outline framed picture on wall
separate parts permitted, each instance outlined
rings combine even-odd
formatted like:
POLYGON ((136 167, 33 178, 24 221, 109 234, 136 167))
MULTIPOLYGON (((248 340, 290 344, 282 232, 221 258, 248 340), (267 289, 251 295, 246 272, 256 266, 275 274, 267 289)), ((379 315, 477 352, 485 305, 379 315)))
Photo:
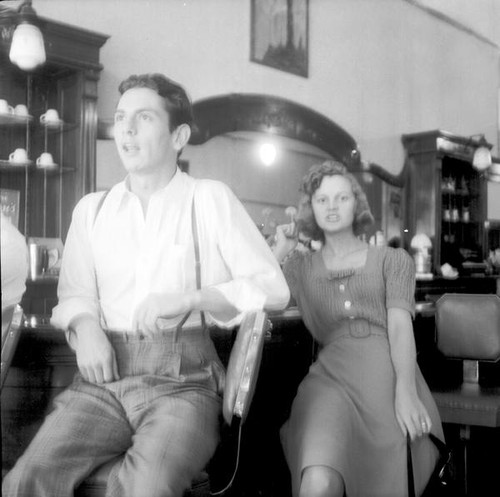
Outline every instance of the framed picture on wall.
POLYGON ((308 76, 308 15, 309 0, 251 0, 251 60, 261 64, 304 77, 308 76))

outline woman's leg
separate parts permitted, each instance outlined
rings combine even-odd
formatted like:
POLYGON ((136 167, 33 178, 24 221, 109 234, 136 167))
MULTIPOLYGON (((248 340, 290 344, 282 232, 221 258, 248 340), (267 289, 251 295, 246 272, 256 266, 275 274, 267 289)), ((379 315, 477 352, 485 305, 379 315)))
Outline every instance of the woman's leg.
POLYGON ((344 485, 342 476, 335 470, 327 466, 309 466, 302 471, 301 485, 300 483, 299 497, 342 497, 344 494, 344 485))
POLYGON ((76 486, 96 467, 126 450, 130 444, 132 432, 121 407, 112 394, 103 388, 83 381, 77 381, 57 397, 54 402, 55 408, 47 417, 27 449, 3 482, 3 497, 72 497, 76 486))

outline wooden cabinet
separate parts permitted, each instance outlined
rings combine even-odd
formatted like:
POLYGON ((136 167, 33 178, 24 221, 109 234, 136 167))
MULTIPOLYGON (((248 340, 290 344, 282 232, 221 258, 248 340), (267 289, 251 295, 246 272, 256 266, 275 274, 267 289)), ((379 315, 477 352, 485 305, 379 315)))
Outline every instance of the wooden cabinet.
MULTIPOLYGON (((6 100, 12 108, 23 105, 27 107, 27 113, 5 112, 0 115, 0 162, 1 188, 18 192, 19 200, 18 213, 19 217, 18 228, 28 237, 48 237, 65 239, 74 205, 86 193, 95 189, 95 147, 97 131, 97 84, 102 67, 99 61, 99 49, 105 43, 107 36, 42 18, 41 23, 47 54, 47 62, 32 73, 22 71, 12 64, 8 57, 10 42, 9 36, 0 38, 0 99, 6 100), (43 153, 51 153, 55 166, 41 168, 35 162, 43 153), (26 149, 28 161, 10 161, 9 156, 17 149, 26 149), (39 119, 49 109, 57 110, 59 120, 43 123, 39 119)), ((7 16, 2 16, 2 32, 7 33, 14 28, 8 25, 7 16)), ((11 205, 7 208, 11 210, 15 207, 11 205)))
POLYGON ((473 272, 476 267, 479 271, 486 256, 485 229, 487 201, 486 179, 472 165, 473 155, 478 146, 478 140, 461 137, 439 130, 420 133, 403 135, 402 139, 406 154, 406 192, 405 247, 411 251, 410 246, 411 240, 416 233, 423 233, 429 236, 433 244, 432 258, 433 272, 438 274, 440 266, 447 262, 457 268, 461 274, 473 272))
MULTIPOLYGON (((41 18, 41 29, 44 37, 47 56, 47 63, 32 72, 23 72, 9 61, 10 37, 5 35, 0 38, 0 98, 10 106, 0 113, 0 186, 2 190, 2 209, 10 216, 16 216, 18 229, 28 238, 39 237, 65 241, 74 206, 83 195, 95 189, 95 155, 97 132, 97 85, 102 66, 99 61, 99 51, 108 36, 41 18), (51 153, 53 166, 39 167, 35 161, 44 153, 51 153), (8 159, 18 149, 26 150, 28 160, 14 161, 8 159), (57 119, 43 122, 42 116, 50 109, 57 111, 57 119)), ((25 313, 49 315, 56 301, 57 272, 35 281, 28 280, 22 303, 25 313)), ((1 7, 0 28, 3 35, 13 31, 14 25, 5 8, 1 7)))

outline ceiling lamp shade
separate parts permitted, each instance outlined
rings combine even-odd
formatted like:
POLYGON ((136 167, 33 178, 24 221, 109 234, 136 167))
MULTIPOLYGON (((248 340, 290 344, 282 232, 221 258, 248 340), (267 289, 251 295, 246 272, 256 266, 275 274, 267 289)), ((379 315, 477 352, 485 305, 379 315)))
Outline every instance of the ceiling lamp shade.
POLYGON ((19 9, 19 16, 20 20, 13 34, 9 57, 12 63, 16 65, 21 69, 27 71, 31 71, 46 61, 46 56, 44 42, 42 34, 36 24, 37 18, 36 13, 31 5, 31 1, 25 1, 19 9))

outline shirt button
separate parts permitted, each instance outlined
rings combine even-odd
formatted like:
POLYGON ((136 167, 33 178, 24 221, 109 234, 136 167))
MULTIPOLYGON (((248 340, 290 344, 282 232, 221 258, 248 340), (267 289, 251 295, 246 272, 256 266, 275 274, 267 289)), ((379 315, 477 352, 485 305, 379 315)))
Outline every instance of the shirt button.
POLYGON ((345 309, 350 309, 352 305, 351 301, 348 300, 344 302, 344 305, 345 309))
POLYGON ((345 290, 345 286, 344 284, 340 284, 339 286, 339 290, 342 292, 346 291, 345 290))

